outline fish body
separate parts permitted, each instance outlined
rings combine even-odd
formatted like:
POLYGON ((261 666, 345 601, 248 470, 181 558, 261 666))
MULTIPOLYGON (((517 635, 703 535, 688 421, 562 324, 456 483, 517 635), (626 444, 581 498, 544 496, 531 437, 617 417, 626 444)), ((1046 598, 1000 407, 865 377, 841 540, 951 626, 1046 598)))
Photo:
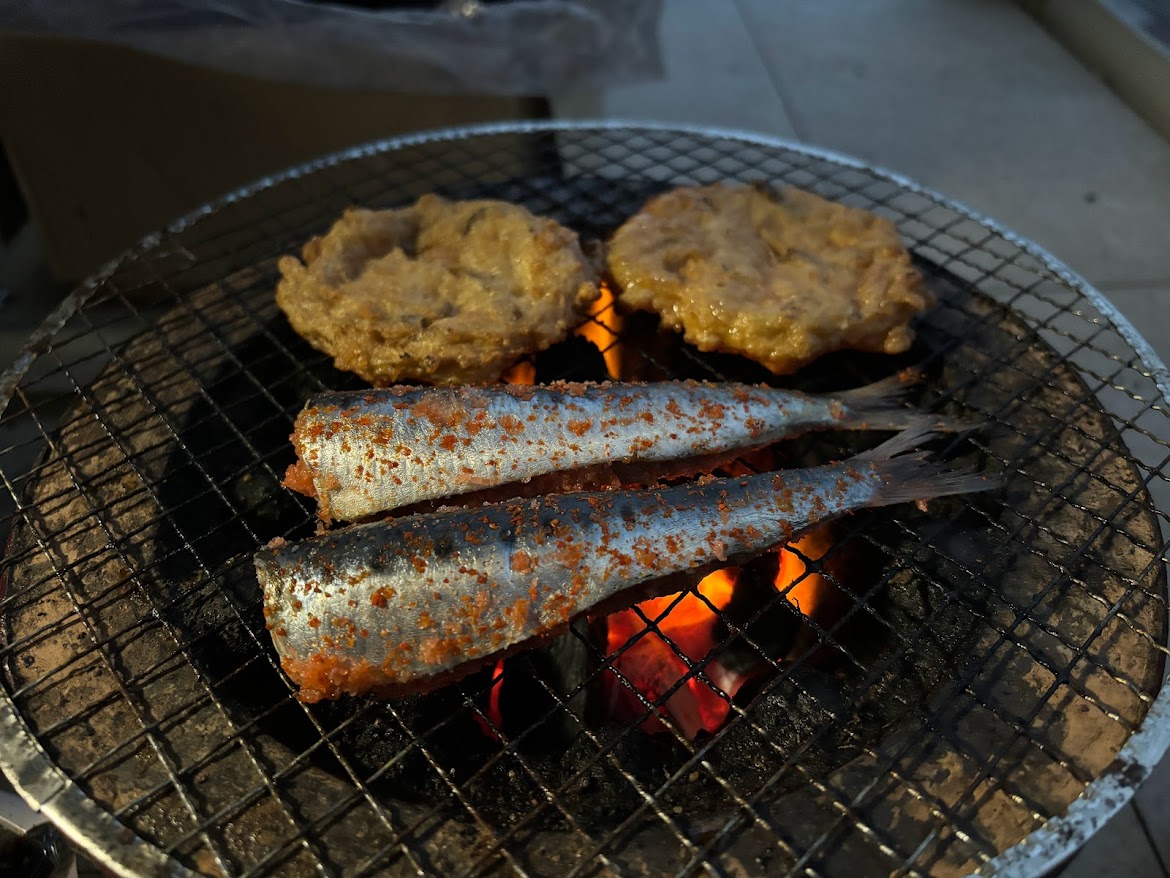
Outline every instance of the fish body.
POLYGON ((322 519, 351 521, 412 504, 530 480, 551 473, 581 472, 612 464, 677 462, 735 453, 808 431, 834 429, 905 429, 937 419, 896 404, 910 378, 897 377, 833 396, 817 396, 763 386, 688 382, 571 384, 565 383, 539 386, 407 387, 322 395, 311 399, 299 415, 292 439, 299 458, 286 475, 285 486, 317 498, 322 519))
POLYGON ((717 479, 665 489, 555 495, 476 508, 417 515, 356 526, 295 543, 275 543, 257 553, 254 563, 263 589, 266 620, 286 672, 300 687, 305 702, 371 692, 392 697, 452 681, 526 641, 556 635, 575 617, 604 609, 608 612, 646 597, 645 584, 676 574, 699 574, 721 565, 745 560, 794 537, 811 527, 852 510, 985 488, 989 483, 979 475, 946 473, 917 454, 896 457, 924 435, 920 429, 901 434, 877 449, 839 464, 738 478, 717 479))

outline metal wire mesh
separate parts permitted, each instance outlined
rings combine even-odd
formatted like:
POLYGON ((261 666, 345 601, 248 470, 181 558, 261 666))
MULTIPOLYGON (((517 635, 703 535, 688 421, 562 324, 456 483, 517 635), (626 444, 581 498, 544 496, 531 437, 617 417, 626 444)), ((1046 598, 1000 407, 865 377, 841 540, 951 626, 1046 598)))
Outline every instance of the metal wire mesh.
MULTIPOLYGON (((879 173, 794 148, 692 132, 584 126, 417 138, 325 161, 245 191, 148 242, 74 297, 11 371, 0 427, 0 531, 8 535, 0 600, 6 741, 17 780, 107 863, 127 873, 173 865, 208 874, 796 874, 865 873, 948 874, 980 867, 1064 810, 1098 776, 1136 770, 1114 760, 1152 706, 1164 678, 1169 424, 1157 377, 1093 299, 1021 245, 935 196, 879 173), (487 708, 495 678, 489 669, 425 701, 306 706, 294 699, 264 632, 248 552, 275 536, 305 533, 315 510, 280 487, 293 417, 309 393, 353 382, 292 334, 272 303, 276 260, 328 226, 346 205, 401 205, 428 191, 507 198, 566 223, 588 240, 602 240, 655 190, 722 179, 784 181, 894 218, 941 300, 904 361, 842 356, 795 379, 807 389, 830 389, 912 362, 927 373, 922 406, 982 418, 989 428, 950 447, 1007 474, 1006 487, 995 496, 850 521, 838 540, 881 553, 880 573, 851 591, 849 612, 814 635, 798 661, 776 661, 760 638, 766 607, 747 620, 722 615, 729 641, 773 664, 766 687, 730 704, 731 720, 717 733, 690 740, 671 720, 654 740, 638 729, 685 679, 618 730, 580 710, 582 695, 606 672, 629 684, 584 628, 565 641, 593 670, 566 692, 529 656, 519 656, 505 673, 534 681, 524 724, 498 727, 487 708), (470 728, 484 758, 460 758, 470 728), (831 674, 812 660, 828 644, 835 657, 831 674), (565 749, 553 759, 540 748, 555 732, 565 749)), ((617 338, 649 373, 715 378, 758 376, 733 359, 617 338)), ((582 377, 580 360, 549 365, 541 377, 582 377)), ((712 655, 695 663, 680 652, 690 677, 705 681, 712 655)), ((831 556, 807 566, 833 580, 831 556)), ((643 615, 647 635, 670 637, 643 615)))

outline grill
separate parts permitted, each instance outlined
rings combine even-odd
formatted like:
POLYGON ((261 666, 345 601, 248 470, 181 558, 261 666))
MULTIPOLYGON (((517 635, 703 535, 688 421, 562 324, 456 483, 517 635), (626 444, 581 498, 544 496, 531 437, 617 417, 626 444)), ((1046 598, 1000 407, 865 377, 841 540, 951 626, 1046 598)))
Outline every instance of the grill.
MULTIPOLYGON (((1037 248, 922 187, 839 156, 737 133, 613 125, 494 125, 393 140, 325 159, 244 189, 156 234, 72 294, 0 380, 0 512, 7 541, 0 573, 0 757, 9 776, 91 855, 120 874, 659 875, 1044 873, 1122 806, 1165 749, 1166 557, 1170 440, 1164 367, 1106 300, 1037 248), (313 528, 313 504, 280 487, 294 414, 311 392, 357 386, 293 334, 274 306, 275 259, 324 229, 346 205, 396 206, 427 192, 514 200, 600 241, 657 190, 723 179, 786 182, 893 218, 939 299, 906 356, 835 355, 785 382, 806 390, 838 390, 912 365, 924 374, 916 405, 983 421, 982 430, 944 442, 941 453, 1005 474, 1004 488, 989 494, 850 517, 827 557, 807 564, 850 594, 849 611, 826 626, 805 622, 805 649, 733 699, 723 728, 691 739, 670 720, 652 737, 638 727, 657 705, 626 724, 598 719, 594 702, 607 662, 589 625, 580 623, 553 645, 507 659, 501 683, 491 667, 430 695, 389 702, 355 700, 307 706, 295 700, 265 633, 249 553, 274 536, 301 537, 313 528), (504 723, 487 734, 494 691, 504 723)), ((637 375, 758 380, 762 374, 736 357, 702 354, 634 319, 614 339, 637 375)), ((773 604, 719 615, 724 647, 762 656, 776 619, 773 604)), ((538 378, 601 378, 593 350, 569 341, 534 359, 538 378)), ((793 443, 792 461, 847 453, 851 436, 793 443)), ((686 661, 687 677, 705 681, 710 658, 686 661)))

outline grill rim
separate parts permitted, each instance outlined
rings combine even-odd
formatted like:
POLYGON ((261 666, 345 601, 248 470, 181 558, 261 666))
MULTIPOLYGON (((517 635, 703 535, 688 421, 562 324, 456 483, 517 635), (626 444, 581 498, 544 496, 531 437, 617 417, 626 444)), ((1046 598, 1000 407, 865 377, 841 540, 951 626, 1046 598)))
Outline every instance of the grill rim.
MULTIPOLYGON (((1026 253, 1093 306, 1133 350, 1163 398, 1170 401, 1170 370, 1128 319, 1089 282, 1046 249, 957 200, 891 170, 836 151, 740 129, 620 119, 513 121, 449 127, 372 141, 329 154, 258 179, 207 202, 142 239, 83 281, 34 331, 12 364, 0 374, 0 415, 6 411, 22 378, 63 326, 124 265, 147 254, 170 237, 230 205, 281 184, 345 162, 423 144, 509 134, 551 134, 576 131, 670 132, 790 151, 880 176, 906 191, 924 196, 993 232, 1026 253)), ((47 815, 78 847, 104 867, 120 875, 195 875, 98 806, 56 765, 21 716, 13 700, 5 690, 0 695, 0 767, 27 804, 47 815)), ((1170 748, 1170 688, 1165 679, 1136 731, 1126 740, 1107 769, 1087 785, 1065 811, 982 865, 976 875, 1040 876, 1063 863, 1127 803, 1170 748)))

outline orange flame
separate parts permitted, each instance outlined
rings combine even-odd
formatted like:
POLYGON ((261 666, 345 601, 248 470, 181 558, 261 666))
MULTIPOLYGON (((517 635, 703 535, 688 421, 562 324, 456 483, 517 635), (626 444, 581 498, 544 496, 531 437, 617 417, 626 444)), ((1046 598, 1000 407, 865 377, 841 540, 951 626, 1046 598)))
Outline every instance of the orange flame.
POLYGON ((504 659, 500 658, 497 663, 493 672, 489 700, 488 716, 492 723, 497 729, 502 727, 502 715, 500 707, 500 695, 502 688, 502 681, 504 665, 504 659))
MULTIPOLYGON (((576 329, 575 333, 595 345, 602 354, 608 375, 612 380, 619 380, 621 375, 621 348, 618 342, 623 320, 614 307, 615 298, 607 282, 603 281, 599 284, 600 296, 591 306, 587 320, 576 329)), ((536 380, 536 367, 531 359, 521 359, 504 370, 499 379, 506 383, 518 385, 534 385, 536 380)))
POLYGON ((588 319, 576 329, 576 334, 593 343, 602 354, 609 377, 614 380, 619 380, 621 376, 621 347, 618 340, 622 327, 622 319, 614 307, 615 297, 607 281, 603 280, 599 285, 600 296, 591 307, 588 319))
POLYGON ((832 592, 836 591, 824 577, 817 573, 808 570, 804 561, 793 549, 811 560, 819 560, 828 552, 832 544, 831 530, 827 527, 820 527, 779 550, 779 567, 774 581, 776 587, 798 611, 809 618, 817 618, 825 609, 827 603, 832 603, 832 592))
POLYGON ((523 359, 506 368, 500 377, 503 382, 516 385, 534 385, 536 377, 536 366, 531 360, 523 359))
MULTIPOLYGON (((658 629, 649 631, 613 660, 613 668, 651 703, 660 702, 667 691, 688 675, 689 669, 680 652, 692 663, 701 661, 716 643, 714 627, 718 617, 711 607, 722 610, 730 602, 738 575, 738 568, 728 568, 711 573, 699 583, 697 590, 711 605, 690 592, 665 596, 640 603, 637 607, 658 629), (662 636, 674 643, 673 648, 662 636)), ((686 737, 693 738, 700 730, 715 731, 723 724, 729 711, 729 702, 702 679, 692 676, 659 707, 659 713, 671 716, 686 737)), ((645 712, 644 705, 627 683, 610 674, 606 678, 610 716, 620 721, 629 721, 645 712)), ((612 615, 607 620, 607 646, 610 656, 648 627, 632 608, 612 615)), ((732 674, 713 660, 705 666, 705 675, 731 699, 747 678, 732 674)), ((642 728, 649 733, 664 731, 665 727, 656 715, 643 721, 642 728)))
POLYGON ((486 719, 477 713, 474 717, 483 733, 494 740, 500 740, 500 736, 497 730, 503 730, 503 720, 500 702, 504 664, 504 659, 500 658, 494 667, 489 692, 488 707, 486 713, 486 719))
MULTIPOLYGON (((717 611, 727 608, 739 577, 739 568, 731 567, 711 573, 697 587, 711 606, 688 591, 643 602, 637 606, 658 630, 646 631, 647 626, 633 609, 608 616, 607 647, 615 671, 627 679, 628 685, 614 674, 606 675, 607 694, 611 718, 627 722, 645 713, 645 706, 630 686, 652 703, 659 703, 657 714, 644 721, 642 727, 648 734, 666 731, 660 717, 669 715, 683 734, 693 739, 699 731, 715 732, 723 725, 731 709, 727 699, 712 687, 717 687, 729 698, 733 698, 754 673, 732 673, 714 658, 703 669, 711 684, 692 676, 663 702, 664 694, 688 676, 689 666, 702 660, 717 646, 716 633, 717 611), (631 638, 646 632, 622 654, 614 656, 631 638)), ((801 613, 825 623, 841 611, 846 596, 826 578, 809 570, 797 551, 810 560, 820 560, 833 545, 832 530, 823 527, 778 550, 779 566, 774 585, 801 613)))

